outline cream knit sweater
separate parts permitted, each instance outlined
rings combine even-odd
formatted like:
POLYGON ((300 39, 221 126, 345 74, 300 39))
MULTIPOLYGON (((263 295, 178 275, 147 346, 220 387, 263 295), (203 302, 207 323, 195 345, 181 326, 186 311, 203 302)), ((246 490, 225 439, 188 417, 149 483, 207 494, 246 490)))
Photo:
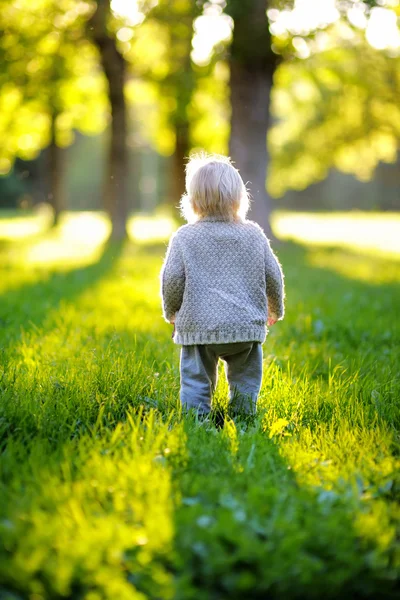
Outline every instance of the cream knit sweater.
POLYGON ((252 221, 229 222, 219 217, 205 217, 195 223, 182 226, 171 238, 161 273, 161 292, 164 318, 168 321, 175 318, 174 342, 183 345, 211 344, 253 341, 264 342, 267 333, 266 324, 268 316, 282 320, 284 313, 284 294, 283 275, 279 264, 262 229, 252 221))

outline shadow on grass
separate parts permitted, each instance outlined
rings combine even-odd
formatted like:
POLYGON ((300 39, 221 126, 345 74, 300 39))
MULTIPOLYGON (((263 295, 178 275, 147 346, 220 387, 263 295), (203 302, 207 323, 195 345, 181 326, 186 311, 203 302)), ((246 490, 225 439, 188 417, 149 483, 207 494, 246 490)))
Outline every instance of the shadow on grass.
POLYGON ((195 427, 189 420, 186 425, 186 458, 176 464, 174 478, 178 490, 176 496, 180 501, 175 508, 175 547, 169 567, 175 578, 178 598, 233 599, 251 598, 257 600, 285 598, 291 599, 314 598, 371 598, 379 592, 382 598, 395 598, 395 585, 388 567, 372 564, 368 557, 376 550, 376 540, 361 538, 355 524, 360 507, 353 494, 348 496, 323 489, 299 484, 296 474, 281 453, 278 445, 257 427, 244 432, 230 423, 218 436, 211 428, 195 427))
POLYGON ((0 485, 7 486, 8 494, 0 505, 4 526, 16 522, 19 528, 8 527, 6 541, 8 550, 1 555, 5 573, 12 573, 15 560, 20 557, 27 537, 34 548, 40 547, 42 560, 32 574, 28 561, 22 561, 19 572, 25 577, 7 577, 0 582, 0 592, 25 596, 32 580, 41 585, 46 597, 58 596, 53 592, 61 573, 73 591, 68 598, 102 591, 105 579, 97 575, 105 571, 110 585, 121 577, 132 584, 132 592, 153 600, 161 598, 212 600, 319 599, 350 598, 356 600, 371 598, 394 599, 396 586, 390 565, 392 548, 381 552, 376 538, 360 535, 355 523, 359 513, 367 510, 353 494, 348 496, 319 488, 301 485, 277 444, 258 428, 244 431, 230 423, 219 433, 188 418, 183 423, 171 422, 160 438, 158 417, 150 415, 142 423, 137 415, 114 436, 102 429, 77 445, 68 442, 65 451, 42 440, 32 440, 28 447, 13 448, 5 455, 0 477, 0 485), (143 539, 159 538, 161 526, 171 530, 171 539, 146 551, 146 561, 135 560, 143 547, 143 539), (85 539, 86 554, 79 555, 80 568, 68 568, 73 562, 75 539, 85 539), (139 529, 141 536, 113 534, 113 527, 139 529), (162 476, 171 483, 171 494, 157 494, 162 476), (47 559, 58 545, 61 549, 56 562, 47 559), (146 436, 146 443, 133 445, 130 440, 146 436), (110 534, 113 538, 114 555, 109 559, 110 534), (75 505, 85 515, 85 519, 76 519, 75 505), (70 545, 64 529, 75 536, 70 545), (132 480, 128 473, 139 473, 132 480), (131 423, 137 435, 130 433, 131 423), (45 526, 46 535, 39 535, 45 526))
MULTIPOLYGON (((355 526, 355 519, 366 507, 355 495, 346 496, 323 489, 313 489, 299 484, 291 467, 279 451, 279 447, 260 430, 242 432, 228 426, 221 432, 186 421, 186 441, 172 436, 162 454, 158 450, 153 460, 173 471, 175 532, 174 548, 166 555, 152 558, 149 568, 135 565, 131 573, 124 560, 124 547, 117 555, 112 568, 124 570, 139 592, 154 598, 164 596, 163 592, 149 587, 148 569, 153 569, 159 580, 165 566, 174 578, 177 588, 176 599, 216 600, 226 598, 232 600, 278 598, 395 598, 389 552, 378 548, 378 538, 361 537, 355 526)), ((353 353, 366 351, 372 339, 382 328, 381 321, 372 332, 371 327, 384 305, 392 311, 385 316, 384 328, 396 311, 390 303, 400 293, 391 285, 382 287, 346 278, 330 270, 308 264, 307 253, 298 248, 283 248, 281 258, 285 269, 288 288, 288 316, 276 338, 278 353, 288 353, 293 339, 297 344, 294 351, 307 357, 312 344, 316 346, 315 361, 326 363, 325 353, 331 350, 353 353), (345 321, 354 343, 338 333, 338 324, 345 321), (362 340, 363 331, 373 335, 362 340), (375 307, 376 295, 382 295, 375 307)), ((122 400, 132 394, 125 362, 110 378, 110 364, 104 363, 104 394, 112 398, 109 407, 112 419, 107 427, 101 421, 104 399, 90 411, 88 396, 78 400, 87 403, 88 411, 80 413, 94 433, 91 442, 115 427, 122 400), (95 422, 101 422, 99 428, 93 427, 95 422)), ((113 261, 79 270, 51 278, 52 284, 71 287, 70 291, 54 297, 53 306, 63 298, 72 298, 112 268, 113 261)), ((108 497, 93 510, 87 509, 86 518, 97 527, 107 526, 115 509, 108 497)), ((92 570, 85 580, 79 570, 73 571, 76 585, 96 589, 92 570)), ((99 455, 98 478, 106 477, 104 465, 112 444, 99 455)), ((69 390, 55 387, 53 398, 60 405, 69 398, 69 390)), ((34 324, 39 325, 48 311, 48 306, 31 315, 34 324)), ((96 552, 99 557, 96 572, 103 566, 107 554, 96 552)), ((30 473, 24 476, 31 482, 42 472, 40 463, 32 477, 30 473)), ((142 435, 152 437, 152 426, 144 424, 142 435)), ((51 410, 47 422, 49 428, 57 426, 51 410)), ((154 387, 155 400, 161 395, 163 387, 154 387)), ((141 492, 138 485, 130 491, 134 497, 141 492)), ((75 420, 77 413, 71 410, 67 417, 75 420)), ((62 485, 62 469, 55 485, 62 485)), ((40 582, 46 576, 40 572, 35 575, 40 582)), ((10 478, 15 477, 17 469, 10 469, 10 478)), ((117 333, 132 335, 122 327, 117 333)), ((62 437, 55 442, 58 449, 63 442, 62 437)), ((381 347, 373 346, 375 353, 380 354, 381 347)), ((140 384, 140 373, 132 378, 140 384)), ((397 357, 389 355, 394 365, 397 357)), ((57 505, 51 509, 57 515, 57 505)), ((139 389, 135 401, 139 403, 139 389)))

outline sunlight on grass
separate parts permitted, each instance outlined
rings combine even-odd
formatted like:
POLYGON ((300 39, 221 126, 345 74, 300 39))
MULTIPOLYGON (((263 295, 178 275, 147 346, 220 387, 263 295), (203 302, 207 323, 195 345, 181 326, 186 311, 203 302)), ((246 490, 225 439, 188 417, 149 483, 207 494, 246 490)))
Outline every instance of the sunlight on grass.
POLYGON ((365 213, 357 212, 335 213, 298 213, 282 211, 278 211, 273 214, 272 221, 272 226, 275 233, 281 240, 292 240, 306 245, 337 246, 369 254, 378 254, 387 258, 400 259, 400 215, 396 213, 365 213))
MULTIPOLYGON (((101 212, 68 212, 64 214, 58 227, 49 231, 49 212, 43 208, 36 215, 18 216, 18 212, 5 211, 0 214, 0 240, 10 242, 14 240, 27 242, 19 250, 20 259, 30 264, 58 263, 80 264, 94 260, 98 257, 100 250, 110 233, 110 225, 106 214, 101 212), (41 233, 41 239, 34 238, 41 233)), ((272 214, 272 225, 275 233, 281 240, 291 240, 310 246, 325 246, 345 248, 362 254, 377 255, 395 260, 400 259, 400 215, 385 213, 300 213, 277 211, 272 214)), ((138 214, 129 219, 127 228, 129 237, 136 243, 143 245, 166 241, 178 225, 171 217, 161 214, 157 214, 153 216, 138 214)))
POLYGON ((15 241, 42 233, 50 226, 51 220, 51 211, 44 207, 28 214, 21 211, 5 210, 0 210, 0 240, 5 241, 15 241))
MULTIPOLYGON (((351 251, 282 245, 279 252, 286 276, 287 308, 285 320, 272 329, 264 345, 264 373, 258 413, 252 425, 228 418, 222 432, 212 425, 179 415, 179 350, 171 340, 171 329, 162 319, 159 291, 159 274, 165 247, 146 248, 144 244, 126 243, 119 251, 113 244, 97 263, 65 271, 46 261, 37 268, 1 263, 0 330, 0 439, 4 449, 0 465, 0 584, 12 598, 101 598, 105 600, 243 598, 269 598, 272 590, 281 598, 395 598, 393 590, 398 573, 398 507, 395 498, 399 488, 398 425, 400 420, 397 309, 400 289, 397 281, 380 286, 383 259, 357 256, 358 271, 365 273, 366 281, 337 272, 336 262, 351 263, 351 251)), ((106 233, 96 215, 82 214, 65 221, 57 234, 59 245, 83 244, 92 230, 88 246, 101 248, 106 233)), ((228 385, 221 376, 216 396, 226 406, 228 385)), ((149 235, 157 233, 147 221, 149 235)))
POLYGON ((126 424, 120 424, 114 431, 104 430, 94 446, 90 436, 82 437, 78 445, 68 441, 58 456, 51 456, 49 445, 42 441, 33 444, 29 457, 21 457, 21 449, 11 443, 7 453, 6 467, 12 471, 29 472, 28 463, 33 460, 37 465, 42 464, 22 493, 10 489, 13 501, 3 533, 4 545, 13 548, 13 558, 7 571, 0 570, 1 581, 11 587, 24 585, 34 591, 28 598, 73 597, 73 590, 82 580, 92 582, 85 598, 94 598, 138 600, 148 596, 135 591, 134 576, 143 569, 140 585, 155 593, 151 597, 171 599, 173 590, 171 575, 159 559, 171 553, 174 530, 170 471, 163 460, 164 450, 174 446, 168 440, 177 433, 168 431, 167 425, 155 421, 153 413, 144 418, 149 433, 143 435, 140 419, 129 416, 126 424), (30 574, 37 579, 30 583, 30 574))
MULTIPOLYGON (((16 248, 10 248, 10 252, 18 261, 27 265, 50 265, 59 264, 66 267, 90 263, 98 259, 102 249, 111 232, 111 225, 105 213, 99 212, 68 212, 62 215, 59 225, 53 229, 49 229, 49 214, 44 210, 35 214, 23 217, 15 216, 0 217, 0 240, 9 242, 13 240, 26 242, 16 248), (41 233, 40 238, 34 237, 41 233)), ((145 245, 167 240, 176 227, 176 223, 172 218, 162 215, 149 216, 143 215, 135 215, 129 219, 127 228, 130 239, 140 245, 145 245)))
POLYGON ((164 216, 155 217, 138 215, 130 219, 128 225, 128 233, 130 238, 137 243, 152 243, 167 240, 172 233, 176 228, 176 223, 172 218, 164 216))
POLYGON ((28 263, 33 264, 56 263, 61 262, 65 264, 69 263, 78 264, 87 262, 98 258, 101 247, 107 239, 111 229, 110 224, 104 215, 93 213, 82 212, 80 213, 67 213, 63 218, 59 226, 54 231, 50 231, 44 239, 39 241, 26 250, 25 258, 28 263))
POLYGON ((396 260, 394 254, 389 258, 384 256, 370 260, 361 253, 351 253, 343 249, 326 249, 322 248, 308 251, 308 263, 312 266, 324 269, 328 269, 346 277, 375 285, 380 285, 386 283, 397 282, 400 278, 400 262, 396 260))

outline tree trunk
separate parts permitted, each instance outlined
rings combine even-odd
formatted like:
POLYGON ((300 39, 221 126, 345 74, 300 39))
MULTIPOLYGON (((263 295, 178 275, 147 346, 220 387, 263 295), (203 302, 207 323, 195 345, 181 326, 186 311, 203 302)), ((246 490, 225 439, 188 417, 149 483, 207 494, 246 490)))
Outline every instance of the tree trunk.
POLYGON ((266 191, 266 173, 268 162, 268 155, 266 139, 269 125, 269 107, 272 82, 267 74, 261 71, 250 73, 239 64, 232 62, 231 67, 231 102, 232 108, 230 146, 229 152, 250 191, 252 200, 249 217, 258 223, 264 230, 267 236, 271 235, 270 223, 271 201, 266 191))
POLYGON ((272 237, 270 218, 272 204, 266 190, 266 178, 268 162, 267 134, 270 124, 270 99, 274 73, 277 63, 277 58, 272 52, 266 12, 267 5, 266 0, 251 0, 244 6, 242 0, 230 0, 226 10, 234 18, 234 28, 229 60, 230 64, 231 131, 229 152, 250 191, 252 202, 249 217, 257 222, 264 230, 268 237, 272 237))
POLYGON ((62 150, 57 144, 56 122, 57 118, 57 113, 53 112, 51 116, 50 143, 48 149, 49 189, 48 199, 53 209, 53 226, 58 225, 61 212, 66 209, 65 208, 63 184, 62 163, 62 150))
POLYGON ((107 23, 110 13, 110 0, 98 0, 96 10, 89 23, 91 27, 91 34, 99 50, 102 64, 109 88, 109 97, 111 109, 111 132, 107 170, 104 185, 104 205, 110 217, 112 225, 112 239, 120 240, 126 237, 126 229, 128 214, 128 206, 126 189, 127 183, 128 156, 127 145, 127 112, 124 92, 125 76, 125 60, 119 51, 114 37, 109 34, 107 27, 107 23))

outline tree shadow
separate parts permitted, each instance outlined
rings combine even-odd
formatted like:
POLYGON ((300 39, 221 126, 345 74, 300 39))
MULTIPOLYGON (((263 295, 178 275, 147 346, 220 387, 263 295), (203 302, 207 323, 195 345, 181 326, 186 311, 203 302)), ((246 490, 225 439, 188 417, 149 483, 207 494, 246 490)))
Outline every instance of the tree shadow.
POLYGON ((390 577, 390 569, 373 564, 369 559, 370 553, 376 551, 376 540, 361 536, 355 524, 361 509, 356 491, 349 484, 346 494, 301 484, 295 471, 280 451, 280 445, 267 437, 260 426, 244 431, 230 422, 220 434, 188 419, 185 424, 186 436, 186 452, 181 461, 175 459, 173 478, 176 490, 175 521, 175 546, 168 566, 175 578, 178 598, 231 599, 251 598, 257 600, 284 598, 367 598, 377 594, 383 598, 394 598, 395 584, 390 577))
MULTIPOLYGON (((172 438, 165 455, 157 455, 155 459, 173 470, 175 509, 175 544, 169 556, 154 557, 173 574, 177 587, 176 598, 220 599, 265 598, 394 598, 395 582, 390 579, 389 557, 383 551, 381 563, 376 538, 360 535, 355 526, 355 520, 365 507, 359 497, 363 493, 350 490, 348 495, 300 484, 292 467, 258 422, 258 429, 244 431, 228 425, 223 432, 186 420, 184 424, 186 433, 185 449, 178 438, 172 438)), ((363 352, 370 343, 370 337, 359 344, 360 335, 382 309, 371 305, 370 296, 376 294, 378 286, 344 277, 331 270, 307 264, 307 252, 295 247, 296 258, 289 256, 291 249, 282 248, 282 257, 288 288, 288 313, 275 340, 278 352, 286 352, 293 340, 300 340, 306 351, 312 343, 324 348, 316 354, 316 361, 326 362, 323 354, 338 338, 335 308, 343 302, 341 314, 350 316, 365 311, 367 318, 347 325, 354 338, 353 352, 363 352), (357 298, 367 296, 355 310, 353 300, 348 307, 343 298, 348 292, 357 298), (290 257, 292 266, 284 267, 290 257)), ((121 401, 132 394, 127 375, 128 363, 121 363, 112 375, 106 361, 102 372, 103 398, 86 411, 86 423, 96 435, 102 435, 102 427, 113 429, 127 408, 121 401), (113 414, 109 423, 100 420, 108 411, 113 414), (111 402, 103 413, 106 393, 111 402)), ((39 285, 40 294, 51 294, 50 308, 57 307, 62 299, 72 299, 110 270, 116 259, 106 251, 99 263, 64 274, 56 274, 46 282, 21 288, 24 293, 31 293, 39 285), (49 280, 53 286, 64 288, 53 293, 49 287, 49 280)), ((48 305, 24 320, 25 327, 41 325, 49 309, 48 305)), ((148 593, 146 580, 140 571, 130 574, 139 592, 148 593)), ((140 394, 146 395, 152 384, 142 385, 139 372, 133 376, 138 388, 134 399, 140 404, 140 394)), ((70 396, 68 390, 54 386, 54 396, 59 405, 70 396)), ((385 284, 384 293, 397 298, 398 291, 394 284, 385 284)), ((15 307, 22 295, 10 292, 15 307)), ((162 393, 163 387, 154 388, 156 402, 162 393)), ((90 430, 77 427, 76 438, 90 430)), ((48 431, 56 426, 55 420, 48 418, 48 431)), ((122 326, 117 333, 128 335, 132 333, 122 326)), ((60 437, 55 443, 58 448, 64 441, 60 437)), ((143 426, 145 436, 152 427, 143 426)), ((350 345, 340 338, 344 349, 350 345)), ((123 342, 120 349, 127 355, 123 342)))

